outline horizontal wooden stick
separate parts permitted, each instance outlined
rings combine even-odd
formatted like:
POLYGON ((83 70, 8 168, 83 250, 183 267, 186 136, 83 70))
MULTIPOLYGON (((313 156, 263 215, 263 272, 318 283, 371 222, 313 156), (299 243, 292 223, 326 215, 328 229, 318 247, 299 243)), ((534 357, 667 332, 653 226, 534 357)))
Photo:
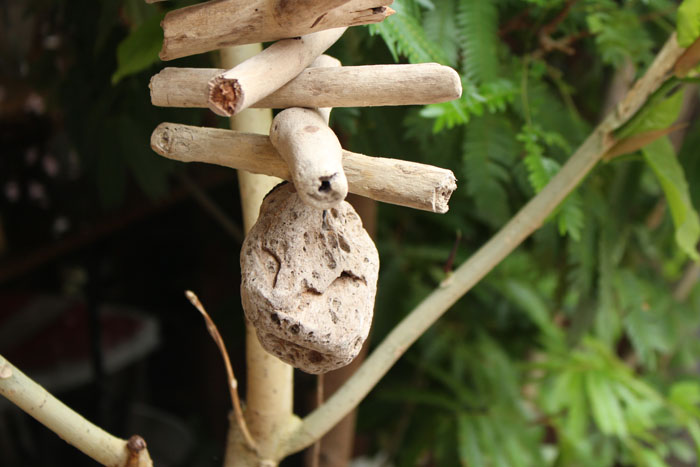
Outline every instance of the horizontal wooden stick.
MULTIPOLYGON (((421 105, 450 101, 461 96, 462 88, 459 76, 452 68, 434 63, 422 64, 376 65, 341 67, 308 68, 281 88, 250 106, 261 108, 317 107, 343 107, 421 105)), ((202 108, 208 106, 208 81, 226 71, 221 69, 177 68, 168 67, 152 77, 149 86, 153 105, 164 107, 195 107, 202 108)))
POLYGON ((280 40, 254 56, 231 69, 211 79, 208 84, 208 105, 211 110, 222 116, 232 116, 271 94, 290 81, 307 67, 320 55, 341 37, 346 28, 338 28, 311 34, 295 39, 280 40))
POLYGON ((394 0, 214 0, 171 11, 167 14, 161 23, 164 33, 164 39, 160 57, 164 61, 218 49, 229 46, 261 42, 270 42, 282 39, 302 36, 328 29, 380 22, 395 11, 388 7, 394 0))
MULTIPOLYGON (((450 170, 419 163, 386 158, 371 157, 343 150, 343 167, 348 181, 349 191, 379 201, 439 213, 447 213, 449 200, 456 187, 456 179, 450 170)), ((204 128, 171 123, 162 123, 154 131, 151 137, 151 146, 154 151, 164 157, 185 162, 203 162, 275 176, 287 180, 291 180, 289 169, 266 136, 212 128, 204 128)))

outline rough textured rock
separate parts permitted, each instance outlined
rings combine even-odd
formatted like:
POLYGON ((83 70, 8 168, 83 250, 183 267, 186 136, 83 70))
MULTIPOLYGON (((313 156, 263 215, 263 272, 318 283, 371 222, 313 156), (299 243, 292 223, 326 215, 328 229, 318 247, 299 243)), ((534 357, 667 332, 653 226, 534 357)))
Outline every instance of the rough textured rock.
POLYGON ((378 254, 373 242, 362 226, 360 218, 349 203, 343 201, 338 207, 325 211, 309 207, 301 201, 292 184, 287 183, 279 186, 269 193, 262 204, 259 218, 244 242, 241 255, 242 281, 241 289, 243 306, 247 318, 255 326, 259 340, 265 349, 282 360, 309 373, 320 374, 348 364, 359 352, 371 326, 379 264, 378 254))

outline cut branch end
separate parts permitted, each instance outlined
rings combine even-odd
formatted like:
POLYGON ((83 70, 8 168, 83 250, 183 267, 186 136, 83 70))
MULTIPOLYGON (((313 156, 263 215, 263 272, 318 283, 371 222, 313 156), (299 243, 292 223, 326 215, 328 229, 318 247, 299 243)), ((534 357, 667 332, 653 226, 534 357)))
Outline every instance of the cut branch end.
POLYGON ((209 81, 209 96, 208 100, 210 109, 218 115, 230 117, 238 112, 242 105, 244 93, 240 84, 237 79, 227 79, 221 76, 218 76, 209 81))

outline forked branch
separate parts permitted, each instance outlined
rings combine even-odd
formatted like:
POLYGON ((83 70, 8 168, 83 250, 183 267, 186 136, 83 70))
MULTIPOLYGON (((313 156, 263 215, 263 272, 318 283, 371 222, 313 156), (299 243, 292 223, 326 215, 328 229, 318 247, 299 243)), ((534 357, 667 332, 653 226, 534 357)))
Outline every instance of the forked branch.
POLYGON ((418 338, 458 300, 530 235, 541 226, 552 212, 583 179, 615 144, 612 132, 628 121, 672 73, 679 58, 684 52, 673 35, 664 46, 645 75, 640 79, 611 114, 597 127, 544 189, 528 203, 490 240, 396 326, 352 377, 322 406, 303 419, 300 425, 280 447, 279 459, 307 447, 326 433, 360 402, 401 356, 418 338))
POLYGON ((153 467, 144 439, 137 435, 132 436, 128 441, 115 437, 91 423, 64 404, 14 366, 0 355, 0 394, 55 433, 61 438, 78 449, 86 455, 102 465, 118 467, 153 467))

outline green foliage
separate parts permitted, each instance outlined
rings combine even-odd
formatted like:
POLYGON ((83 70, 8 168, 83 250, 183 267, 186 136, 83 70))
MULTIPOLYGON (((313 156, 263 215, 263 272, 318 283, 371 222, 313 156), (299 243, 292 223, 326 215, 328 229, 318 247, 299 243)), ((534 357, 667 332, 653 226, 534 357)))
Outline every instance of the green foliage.
POLYGON ((663 189, 668 202, 676 229, 675 237, 678 244, 693 260, 700 260, 700 256, 697 251, 697 244, 700 239, 700 221, 697 213, 693 207, 684 173, 675 156, 673 148, 668 138, 662 138, 650 144, 643 149, 644 158, 656 175, 663 189))
MULTIPOLYGON (((360 427, 394 465, 559 466, 669 466, 671 455, 695 464, 700 456, 700 379, 696 371, 700 356, 700 288, 680 296, 675 289, 696 253, 700 224, 693 206, 700 204, 700 120, 692 121, 677 158, 666 137, 636 153, 597 167, 561 205, 539 231, 499 265, 416 344, 361 407, 360 427)), ((437 215, 381 205, 377 238, 382 264, 373 330, 375 342, 486 241, 537 193, 544 189, 601 118, 610 83, 618 67, 630 60, 641 72, 673 28, 676 1, 588 0, 395 0, 396 13, 381 24, 349 30, 332 52, 349 64, 398 62, 442 62, 460 71, 464 92, 459 100, 417 108, 336 109, 333 123, 347 149, 423 162, 453 169, 460 182, 447 215, 437 215), (546 38, 565 42, 574 54, 546 48, 546 38)), ((70 44, 68 68, 59 73, 54 59, 31 62, 29 77, 59 77, 42 85, 65 116, 66 137, 106 205, 119 205, 134 186, 152 198, 168 193, 168 177, 178 165, 153 155, 147 145, 150 132, 161 120, 201 124, 207 111, 155 109, 149 103, 147 82, 161 42, 157 26, 162 6, 146 5, 140 0, 92 2, 81 11, 62 0, 55 2, 59 16, 81 40, 70 44)), ((677 118, 683 96, 673 78, 614 137, 620 140, 671 126, 677 118)), ((676 18, 682 43, 698 37, 697 1, 684 1, 676 18)), ((181 66, 212 66, 206 55, 184 59, 181 66)))
MULTIPOLYGON (((399 466, 420 464, 486 466, 668 466, 672 457, 693 464, 700 454, 700 379, 694 369, 700 357, 700 290, 680 303, 674 287, 684 273, 700 239, 694 203, 700 202, 699 126, 695 120, 676 159, 666 136, 635 153, 600 166, 555 210, 548 223, 454 306, 453 310, 424 337, 382 385, 377 399, 368 401, 363 420, 389 420, 401 413, 397 438, 378 443, 399 466), (661 202, 668 206, 668 216, 657 218, 661 202)), ((672 29, 675 4, 666 0, 634 1, 589 0, 574 3, 561 20, 556 20, 569 2, 534 0, 433 0, 431 7, 403 0, 400 21, 410 23, 402 33, 385 23, 383 37, 396 58, 414 62, 437 56, 430 47, 441 48, 443 60, 460 71, 465 92, 459 101, 427 106, 404 119, 402 155, 453 169, 462 187, 453 196, 450 214, 442 217, 405 216, 383 209, 380 235, 392 238, 380 243, 384 271, 379 290, 379 336, 448 275, 441 269, 451 254, 455 230, 463 234, 454 258, 458 264, 476 250, 532 196, 544 189, 600 119, 607 86, 616 68, 630 61, 640 69, 649 63, 672 29), (574 56, 543 50, 539 31, 552 23, 551 40, 573 37, 574 56), (393 322, 385 311, 398 309, 393 322)), ((614 136, 619 141, 674 125, 683 97, 677 80, 671 79, 614 136)), ((388 128, 375 122, 376 132, 358 129, 358 142, 385 145, 388 128)), ((686 1, 678 17, 680 25, 692 15, 686 1)), ((362 429, 388 432, 370 423, 362 429)))
POLYGON ((464 57, 462 65, 462 73, 469 81, 478 85, 495 80, 499 75, 499 69, 498 50, 499 46, 498 29, 498 12, 496 2, 485 2, 477 0, 459 0, 458 6, 457 21, 459 28, 459 38, 462 45, 464 57))
POLYGON ((684 0, 678 9, 677 29, 678 35, 678 41, 681 46, 686 47, 690 46, 694 41, 700 37, 700 0, 684 0))
POLYGON ((160 23, 164 15, 158 14, 151 14, 150 17, 134 28, 130 33, 119 45, 117 49, 117 57, 118 67, 112 76, 112 84, 115 84, 125 77, 139 72, 159 62, 158 54, 162 46, 163 34, 160 27, 160 23))

